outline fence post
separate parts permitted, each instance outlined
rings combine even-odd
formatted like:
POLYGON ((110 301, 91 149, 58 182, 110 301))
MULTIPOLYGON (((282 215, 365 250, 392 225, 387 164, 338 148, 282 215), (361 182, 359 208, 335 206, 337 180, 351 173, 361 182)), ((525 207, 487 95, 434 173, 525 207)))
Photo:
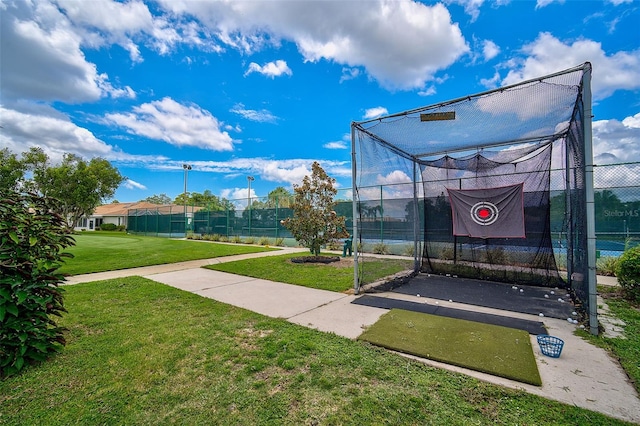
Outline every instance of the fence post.
POLYGON ((227 205, 229 204, 225 205, 226 223, 226 232, 228 238, 230 236, 229 227, 229 205, 227 205))
POLYGON ((383 185, 380 185, 380 235, 381 243, 385 242, 384 241, 384 233, 383 226, 384 228, 383 221, 384 214, 383 201, 383 185))
POLYGON ((275 237, 277 241, 279 234, 278 210, 279 204, 279 202, 278 197, 276 195, 275 200, 275 237))

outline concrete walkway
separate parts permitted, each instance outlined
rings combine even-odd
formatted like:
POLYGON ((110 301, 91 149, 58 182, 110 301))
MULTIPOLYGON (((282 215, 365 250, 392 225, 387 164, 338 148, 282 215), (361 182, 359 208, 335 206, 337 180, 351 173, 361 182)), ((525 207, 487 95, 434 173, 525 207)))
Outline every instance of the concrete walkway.
MULTIPOLYGON (((307 252, 307 250, 289 248, 284 250, 186 262, 125 270, 75 276, 66 280, 70 284, 137 275, 228 304, 247 309, 270 317, 281 318, 300 325, 354 339, 362 333, 363 329, 375 323, 388 310, 358 305, 351 303, 357 296, 309 288, 204 269, 204 265, 263 256, 278 255, 295 252, 307 252)), ((381 293, 376 295, 471 310, 544 322, 550 334, 563 338, 565 344, 561 357, 556 359, 541 355, 535 336, 531 336, 531 342, 543 385, 538 387, 462 368, 428 360, 411 357, 429 365, 474 377, 481 380, 514 389, 521 390, 550 399, 600 412, 612 417, 640 424, 640 398, 622 368, 604 351, 575 336, 575 326, 566 321, 454 303, 450 303, 394 293, 381 293)))

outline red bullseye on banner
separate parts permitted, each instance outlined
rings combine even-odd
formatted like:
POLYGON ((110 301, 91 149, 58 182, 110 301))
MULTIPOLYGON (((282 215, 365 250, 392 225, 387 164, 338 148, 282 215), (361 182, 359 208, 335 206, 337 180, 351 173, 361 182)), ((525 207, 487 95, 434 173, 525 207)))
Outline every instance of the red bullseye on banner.
POLYGON ((499 215, 499 211, 496 205, 489 202, 484 201, 475 204, 471 207, 470 211, 471 219, 476 223, 483 226, 491 225, 498 219, 499 215))

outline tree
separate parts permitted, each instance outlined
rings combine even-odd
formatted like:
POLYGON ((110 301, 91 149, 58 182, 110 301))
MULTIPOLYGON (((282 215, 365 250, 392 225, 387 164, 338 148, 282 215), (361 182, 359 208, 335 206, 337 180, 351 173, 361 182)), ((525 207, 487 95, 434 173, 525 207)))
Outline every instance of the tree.
POLYGON ((0 188, 8 190, 18 190, 23 182, 26 169, 25 165, 17 156, 17 155, 9 151, 8 148, 3 148, 0 152, 0 188))
POLYGON ((195 192, 180 193, 174 200, 174 204, 182 206, 184 205, 204 207, 206 210, 215 211, 220 211, 225 210, 225 207, 229 204, 225 198, 221 199, 215 195, 209 190, 205 190, 202 194, 195 192))
POLYGON ((153 195, 146 198, 142 200, 139 201, 143 202, 147 202, 155 204, 162 205, 171 204, 171 198, 164 193, 163 193, 159 195, 153 195))
POLYGON ((293 217, 282 221, 283 226, 290 230, 297 241, 310 249, 315 256, 319 256, 321 246, 341 238, 345 238, 349 236, 346 229, 344 216, 338 216, 334 210, 335 203, 333 199, 338 192, 334 187, 335 179, 329 177, 317 161, 312 166, 312 177, 305 176, 300 186, 294 185, 295 197, 293 207, 293 217))
POLYGON ((66 152, 60 165, 51 165, 49 158, 40 147, 32 147, 29 151, 23 152, 20 160, 6 149, 0 150, 0 178, 1 188, 14 190, 25 193, 33 192, 48 198, 55 198, 61 202, 57 205, 60 210, 55 212, 65 217, 68 229, 72 229, 75 222, 84 215, 90 215, 97 206, 103 203, 105 199, 112 197, 116 189, 125 178, 107 160, 100 158, 93 158, 88 162, 80 157, 66 152), (29 180, 24 176, 28 173, 32 176, 29 180))
POLYGON ((70 230, 79 218, 92 214, 94 209, 114 194, 116 189, 125 178, 107 160, 100 158, 93 158, 88 162, 76 155, 67 153, 63 157, 61 164, 57 166, 50 166, 48 157, 40 152, 31 151, 25 160, 33 171, 33 188, 43 196, 60 200, 60 210, 56 212, 66 219, 67 226, 70 230))
POLYGON ((294 203, 294 195, 284 187, 280 186, 269 192, 267 197, 266 206, 264 207, 271 208, 275 208, 276 206, 280 208, 287 208, 291 207, 294 203))

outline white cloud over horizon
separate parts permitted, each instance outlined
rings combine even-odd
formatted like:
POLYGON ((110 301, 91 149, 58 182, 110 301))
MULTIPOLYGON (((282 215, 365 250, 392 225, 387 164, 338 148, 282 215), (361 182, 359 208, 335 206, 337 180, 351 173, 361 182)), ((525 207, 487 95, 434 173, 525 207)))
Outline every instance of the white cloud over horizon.
POLYGON ((147 103, 134 107, 131 113, 120 113, 106 114, 105 119, 109 122, 126 129, 129 133, 178 146, 193 146, 216 151, 233 151, 234 142, 227 132, 220 129, 221 124, 212 114, 196 105, 183 105, 170 98, 166 97, 161 100, 147 103))

